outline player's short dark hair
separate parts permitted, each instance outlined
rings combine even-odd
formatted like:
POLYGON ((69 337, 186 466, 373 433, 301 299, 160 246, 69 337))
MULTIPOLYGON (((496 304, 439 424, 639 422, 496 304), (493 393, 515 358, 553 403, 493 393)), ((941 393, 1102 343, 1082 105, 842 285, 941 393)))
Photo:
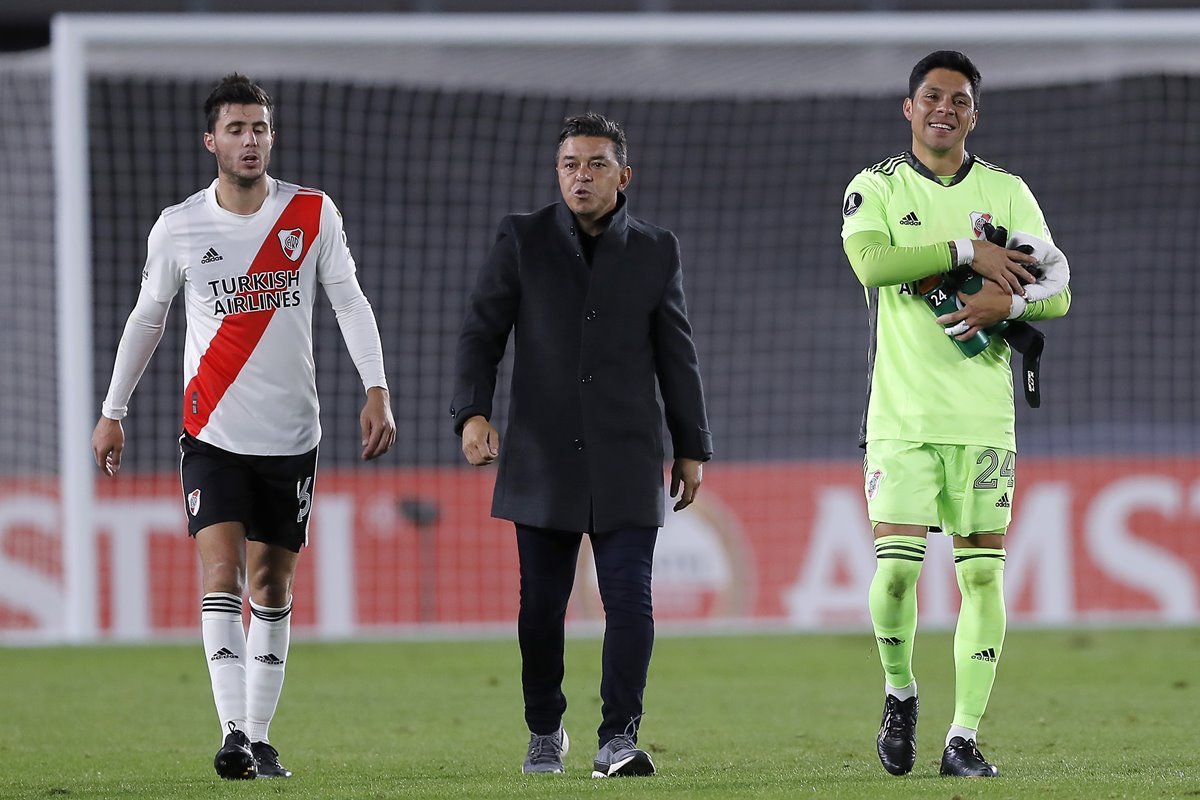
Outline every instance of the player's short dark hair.
POLYGON ((626 135, 620 124, 594 112, 588 112, 584 114, 566 117, 564 121, 564 126, 558 138, 556 152, 568 138, 583 136, 606 138, 613 142, 616 160, 621 167, 626 166, 627 146, 626 135))
POLYGON ((913 100, 918 89, 930 71, 941 68, 959 72, 967 78, 971 86, 972 97, 977 108, 979 101, 979 89, 982 79, 980 72, 970 59, 960 51, 946 50, 940 50, 931 53, 919 61, 913 68, 909 78, 908 97, 913 100))
POLYGON ((273 129, 273 104, 270 96, 247 76, 235 72, 227 75, 214 87, 205 102, 204 109, 209 134, 214 132, 216 122, 224 106, 233 104, 244 105, 260 105, 266 107, 273 129))

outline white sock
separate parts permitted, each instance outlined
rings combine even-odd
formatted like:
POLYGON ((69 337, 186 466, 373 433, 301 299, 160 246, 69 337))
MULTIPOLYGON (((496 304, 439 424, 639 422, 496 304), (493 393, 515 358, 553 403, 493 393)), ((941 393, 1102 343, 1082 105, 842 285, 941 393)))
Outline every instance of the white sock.
POLYGON ((268 742, 268 729, 276 710, 282 688, 290 640, 290 625, 291 599, 283 609, 260 606, 251 600, 251 617, 247 645, 250 658, 247 667, 247 710, 246 733, 252 742, 268 742))
POLYGON ((885 682, 885 693, 893 696, 902 701, 907 700, 917 695, 917 684, 915 678, 907 687, 899 688, 892 687, 885 682))
POLYGON ((228 724, 232 722, 237 729, 245 731, 247 702, 246 667, 247 642, 242 620, 242 598, 230 593, 215 592, 204 595, 202 602, 202 636, 215 704, 220 723, 222 742, 228 731, 228 724))
POLYGON ((956 737, 960 737, 966 740, 976 740, 977 734, 977 730, 957 725, 952 725, 946 737, 945 744, 948 746, 952 738, 956 737))

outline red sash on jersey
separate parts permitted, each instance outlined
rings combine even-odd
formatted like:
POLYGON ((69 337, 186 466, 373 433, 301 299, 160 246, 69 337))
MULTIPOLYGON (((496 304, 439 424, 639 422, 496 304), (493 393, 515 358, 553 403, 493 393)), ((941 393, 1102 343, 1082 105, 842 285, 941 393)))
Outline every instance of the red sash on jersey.
MULTIPOLYGON (((190 380, 185 390, 183 419, 185 431, 195 438, 206 425, 213 411, 255 350, 274 314, 274 309, 226 315, 200 360, 196 375, 190 380)), ((270 271, 297 271, 319 234, 322 194, 301 192, 292 198, 270 230, 248 270, 247 275, 270 271), (303 229, 302 253, 293 260, 285 252, 277 231, 303 229)), ((263 409, 264 414, 270 414, 270 409, 263 409)))

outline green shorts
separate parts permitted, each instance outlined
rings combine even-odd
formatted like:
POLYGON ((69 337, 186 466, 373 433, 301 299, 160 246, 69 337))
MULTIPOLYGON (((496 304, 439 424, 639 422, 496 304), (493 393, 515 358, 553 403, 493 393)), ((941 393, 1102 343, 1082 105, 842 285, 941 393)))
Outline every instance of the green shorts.
POLYGON ((1011 506, 1015 484, 1015 453, 1003 449, 970 445, 925 444, 898 440, 868 441, 864 463, 865 490, 869 517, 873 525, 881 523, 919 525, 942 530, 946 534, 1004 533, 1011 521, 1011 506))

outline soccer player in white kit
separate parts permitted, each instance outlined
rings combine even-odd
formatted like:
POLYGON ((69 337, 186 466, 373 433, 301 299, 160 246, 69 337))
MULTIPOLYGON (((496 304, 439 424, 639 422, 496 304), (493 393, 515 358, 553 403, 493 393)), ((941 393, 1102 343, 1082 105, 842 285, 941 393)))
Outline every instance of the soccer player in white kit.
POLYGON ((124 443, 122 424, 130 397, 161 338, 172 298, 183 289, 186 312, 181 480, 191 535, 196 539, 203 568, 202 635, 223 741, 214 762, 221 778, 289 777, 267 735, 282 688, 289 643, 292 582, 310 518, 320 429, 312 344, 312 310, 318 282, 324 289, 367 393, 360 419, 364 460, 386 454, 396 438, 374 311, 359 286, 337 208, 322 192, 278 181, 267 174, 274 134, 272 100, 260 87, 236 72, 222 79, 206 100, 204 146, 215 156, 219 175, 208 188, 163 211, 150 233, 140 293, 118 346, 110 387, 91 441, 97 465, 111 477, 119 470, 124 443), (248 578, 251 615, 248 633, 242 625, 242 600, 248 578))

